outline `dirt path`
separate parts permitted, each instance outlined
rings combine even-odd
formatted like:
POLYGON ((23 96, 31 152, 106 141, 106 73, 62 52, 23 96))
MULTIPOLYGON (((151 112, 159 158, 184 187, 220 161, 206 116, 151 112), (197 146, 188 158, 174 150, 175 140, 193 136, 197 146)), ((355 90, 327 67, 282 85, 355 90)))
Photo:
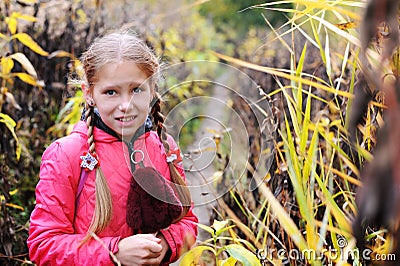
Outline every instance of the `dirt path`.
MULTIPOLYGON (((200 224, 210 225, 210 218, 212 209, 215 204, 216 194, 213 185, 213 180, 218 169, 216 169, 216 163, 218 159, 216 155, 216 144, 214 138, 220 132, 224 131, 230 115, 226 113, 226 102, 229 97, 229 90, 220 85, 215 84, 213 90, 211 97, 205 99, 206 104, 203 112, 201 125, 196 135, 192 144, 187 148, 191 154, 191 158, 185 162, 185 168, 191 170, 186 172, 187 182, 190 188, 193 200, 195 206, 193 211, 198 216, 200 224)), ((199 229, 198 241, 203 241, 211 237, 205 230, 199 229)), ((223 84, 228 77, 223 75, 216 83, 223 84)))
MULTIPOLYGON (((182 132, 180 128, 193 119, 199 119, 200 125, 192 143, 188 148, 181 151, 184 155, 183 162, 186 172, 187 181, 194 204, 194 212, 197 216, 200 224, 209 226, 214 221, 210 221, 213 208, 217 203, 217 199, 222 196, 235 186, 247 172, 246 167, 250 153, 249 146, 251 137, 255 138, 259 132, 255 132, 257 125, 263 125, 267 137, 269 127, 268 120, 264 118, 264 114, 255 107, 261 108, 268 115, 269 110, 265 100, 259 102, 259 92, 255 83, 249 76, 237 69, 223 64, 216 66, 212 62, 205 65, 214 72, 212 92, 210 96, 192 97, 183 102, 177 108, 180 113, 184 113, 187 117, 173 123, 176 131, 182 132), (248 112, 255 115, 241 117, 248 112), (223 158, 217 156, 219 148, 223 158)), ((197 242, 200 243, 211 238, 210 234, 199 227, 197 242)), ((211 80, 200 76, 195 76, 194 80, 206 81, 211 80)), ((268 154, 260 155, 261 162, 267 159, 268 154)), ((268 147, 260 143, 260 150, 267 150, 268 147)), ((243 188, 250 188, 248 183, 244 179, 243 188)), ((267 163, 258 167, 262 169, 268 167, 267 163)), ((172 264, 178 266, 179 262, 172 264)), ((179 139, 179 134, 175 137, 179 139)))

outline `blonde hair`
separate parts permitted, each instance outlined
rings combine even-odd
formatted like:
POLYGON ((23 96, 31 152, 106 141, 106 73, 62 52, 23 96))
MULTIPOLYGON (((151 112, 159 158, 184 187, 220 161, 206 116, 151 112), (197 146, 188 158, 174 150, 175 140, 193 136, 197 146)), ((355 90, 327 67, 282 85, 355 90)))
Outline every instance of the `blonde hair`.
MULTIPOLYGON (((96 168, 95 188, 96 192, 95 197, 95 206, 94 215, 87 234, 83 240, 82 239, 82 244, 89 240, 91 236, 91 233, 97 234, 103 230, 109 223, 111 219, 112 215, 112 204, 111 193, 105 177, 100 167, 96 168)), ((93 106, 86 106, 86 111, 85 116, 88 129, 87 136, 88 134, 88 144, 90 153, 95 154, 95 144, 93 130, 93 118, 94 110, 93 106)))
POLYGON ((153 81, 151 85, 155 86, 158 76, 160 65, 158 59, 146 43, 130 30, 126 29, 109 33, 96 39, 83 54, 81 58, 84 71, 84 80, 91 89, 96 81, 97 77, 96 75, 101 67, 109 63, 125 61, 130 61, 136 63, 141 70, 153 81))
MULTIPOLYGON (((160 64, 152 49, 142 40, 129 30, 123 29, 116 32, 112 32, 96 39, 82 55, 81 60, 83 66, 84 74, 83 80, 92 91, 97 80, 97 73, 106 64, 115 62, 128 61, 136 63, 141 70, 146 74, 149 79, 150 84, 154 89, 159 78, 160 68, 160 64)), ((102 231, 109 223, 112 217, 112 202, 110 190, 105 177, 100 167, 97 167, 95 184, 96 194, 96 201, 94 215, 86 236, 83 241, 83 243, 90 239, 92 233, 96 234, 102 231)), ((191 205, 191 201, 190 192, 181 176, 177 171, 173 163, 169 163, 172 182, 177 183, 176 190, 184 208, 184 211, 180 218, 186 215, 191 205)), ((166 151, 169 151, 165 129, 163 125, 164 119, 160 111, 160 100, 157 96, 155 103, 152 107, 151 113, 154 119, 155 129, 164 145, 166 151)), ((93 106, 87 106, 86 118, 88 129, 88 137, 89 151, 95 154, 95 143, 93 133, 93 106)))

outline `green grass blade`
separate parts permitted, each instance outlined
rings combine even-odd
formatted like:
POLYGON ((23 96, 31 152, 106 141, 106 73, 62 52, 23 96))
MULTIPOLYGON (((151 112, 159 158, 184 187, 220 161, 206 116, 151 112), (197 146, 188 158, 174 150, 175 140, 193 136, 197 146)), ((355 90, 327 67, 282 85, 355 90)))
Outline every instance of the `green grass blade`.
POLYGON ((297 226, 286 211, 279 201, 275 197, 271 191, 257 174, 255 172, 254 177, 257 183, 261 185, 257 188, 262 196, 263 195, 266 200, 270 203, 271 209, 277 220, 279 221, 280 225, 284 230, 291 238, 296 246, 301 250, 307 249, 308 245, 306 241, 303 237, 302 234, 297 226))

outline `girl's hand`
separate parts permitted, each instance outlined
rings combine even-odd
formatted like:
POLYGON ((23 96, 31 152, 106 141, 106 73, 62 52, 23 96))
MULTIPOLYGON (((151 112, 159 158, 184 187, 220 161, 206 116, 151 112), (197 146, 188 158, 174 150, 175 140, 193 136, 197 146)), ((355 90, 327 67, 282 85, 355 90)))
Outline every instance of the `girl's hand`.
POLYGON ((165 247, 162 243, 161 239, 151 234, 138 234, 123 239, 119 241, 118 245, 119 251, 115 255, 123 265, 128 266, 151 265, 159 265, 161 262, 166 252, 165 247))

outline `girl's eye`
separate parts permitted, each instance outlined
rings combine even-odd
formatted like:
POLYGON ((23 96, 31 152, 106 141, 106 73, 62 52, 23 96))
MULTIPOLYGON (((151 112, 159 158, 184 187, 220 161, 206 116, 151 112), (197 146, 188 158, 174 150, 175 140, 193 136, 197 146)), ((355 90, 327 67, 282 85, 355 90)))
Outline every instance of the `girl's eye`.
POLYGON ((104 93, 107 95, 112 96, 116 94, 115 90, 108 90, 104 93))
POLYGON ((142 90, 142 89, 138 87, 133 89, 133 93, 137 94, 143 91, 142 90))

